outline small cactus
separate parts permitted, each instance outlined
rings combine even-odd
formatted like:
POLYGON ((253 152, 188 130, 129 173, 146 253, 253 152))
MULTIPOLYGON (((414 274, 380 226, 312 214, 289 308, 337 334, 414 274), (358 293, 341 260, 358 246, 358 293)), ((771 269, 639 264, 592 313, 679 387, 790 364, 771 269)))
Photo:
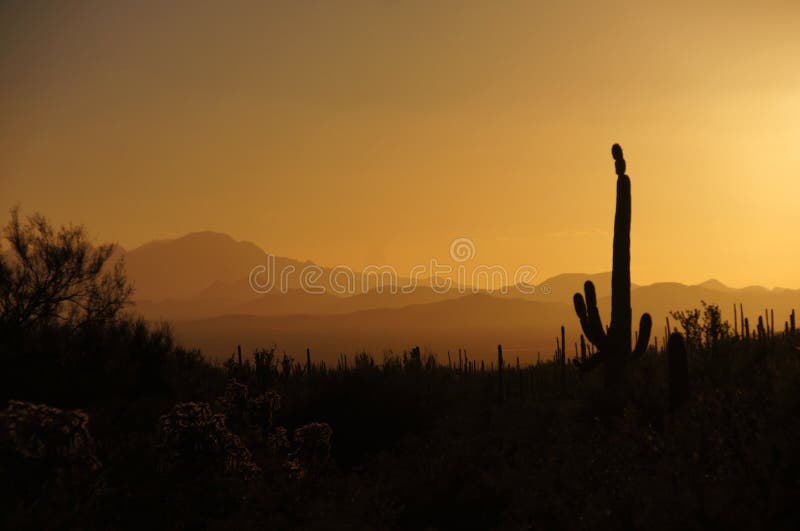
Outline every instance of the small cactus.
POLYGON ((668 357, 668 368, 670 407, 673 411, 681 406, 688 398, 689 390, 689 382, 688 361, 686 349, 683 337, 680 333, 676 332, 670 335, 667 347, 668 357))
POLYGON ((498 360, 498 390, 499 402, 503 403, 505 395, 504 388, 503 373, 503 369, 504 365, 503 358, 502 345, 498 344, 497 352, 498 360))
POLYGON ((561 392, 564 393, 566 389, 566 355, 565 332, 565 327, 561 326, 561 346, 560 369, 560 378, 561 392))

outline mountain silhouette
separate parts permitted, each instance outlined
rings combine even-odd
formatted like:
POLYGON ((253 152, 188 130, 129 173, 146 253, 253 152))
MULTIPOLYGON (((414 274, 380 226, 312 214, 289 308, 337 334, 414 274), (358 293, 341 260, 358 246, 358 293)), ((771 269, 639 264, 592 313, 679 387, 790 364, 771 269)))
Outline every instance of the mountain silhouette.
MULTIPOLYGON (((280 291, 281 272, 287 272, 285 287, 289 291, 303 288, 299 273, 307 267, 319 268, 320 276, 313 284, 323 287, 329 293, 337 293, 330 282, 332 269, 320 266, 310 261, 302 261, 274 255, 274 263, 267 262, 268 252, 251 242, 237 240, 226 234, 208 231, 191 233, 177 239, 153 241, 125 253, 127 275, 136 287, 134 299, 146 315, 154 311, 172 318, 174 309, 195 305, 194 311, 201 314, 218 315, 222 309, 229 310, 236 304, 258 299, 261 294, 253 290, 249 280, 251 272, 257 266, 274 266, 275 286, 269 294, 280 291)), ((354 292, 363 294, 362 280, 360 274, 354 274, 354 292)), ((382 279, 368 278, 368 288, 384 287, 382 279)), ((407 279, 400 277, 396 281, 404 286, 407 279)), ((420 284, 425 285, 426 281, 421 279, 420 284)))
POLYGON ((713 290, 722 291, 730 291, 734 289, 729 287, 716 279, 710 279, 697 285, 699 287, 713 290))
POLYGON ((126 268, 129 278, 134 282, 136 289, 135 296, 137 300, 163 300, 172 298, 187 297, 200 292, 219 282, 230 282, 247 276, 254 265, 263 264, 265 259, 265 252, 253 243, 234 240, 230 235, 207 231, 191 233, 177 239, 153 241, 126 253, 126 268))
MULTIPOLYGON (((253 243, 236 240, 229 235, 212 232, 197 232, 172 240, 155 241, 124 253, 128 274, 137 287, 134 310, 151 320, 172 320, 178 337, 188 347, 200 347, 213 357, 227 357, 238 343, 250 348, 275 344, 289 352, 303 352, 307 346, 323 358, 366 349, 378 354, 385 349, 403 350, 413 343, 426 346, 442 354, 464 347, 478 357, 492 358, 498 342, 529 362, 540 353, 545 360, 551 355, 560 325, 566 325, 568 347, 578 341, 580 332, 574 318, 572 298, 589 279, 596 287, 600 312, 606 323, 610 312, 611 273, 565 273, 536 282, 531 294, 512 285, 507 292, 435 291, 424 281, 411 294, 374 288, 362 293, 359 275, 354 294, 334 295, 327 280, 331 270, 325 267, 318 283, 326 288, 327 294, 312 294, 300 289, 298 278, 291 278, 286 292, 276 289, 264 294, 255 293, 247 280, 252 267, 266 264, 266 252, 253 243)), ((702 301, 720 305, 724 318, 733 323, 733 305, 741 303, 752 327, 766 308, 773 308, 778 330, 800 297, 800 290, 757 287, 732 288, 713 278, 696 285, 667 282, 631 286, 633 314, 649 311, 654 321, 654 337, 664 341, 665 319, 671 311, 700 307, 702 301)), ((276 256, 275 269, 293 268, 297 271, 314 263, 276 256)))
MULTIPOLYGON (((584 283, 588 280, 595 284, 598 298, 610 295, 611 291, 611 271, 593 274, 573 273, 560 274, 546 279, 534 285, 533 293, 528 293, 516 288, 508 290, 507 294, 495 292, 497 296, 523 297, 527 300, 534 300, 544 302, 556 301, 558 302, 571 301, 573 294, 583 290, 584 283)), ((638 288, 637 284, 632 284, 632 289, 638 288)))

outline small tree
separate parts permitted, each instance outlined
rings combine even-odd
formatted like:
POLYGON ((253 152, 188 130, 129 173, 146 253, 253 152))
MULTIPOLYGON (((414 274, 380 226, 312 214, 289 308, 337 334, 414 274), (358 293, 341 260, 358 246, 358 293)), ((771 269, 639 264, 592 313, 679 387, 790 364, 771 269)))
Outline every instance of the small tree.
POLYGON ((678 321, 684 332, 686 343, 690 350, 697 351, 702 347, 702 328, 700 322, 701 313, 699 309, 689 309, 684 311, 671 311, 670 315, 678 321))
POLYGON ((679 322, 684 331, 687 343, 691 350, 697 352, 704 348, 710 350, 714 349, 718 343, 731 335, 731 327, 729 321, 722 321, 720 307, 715 304, 709 304, 701 300, 702 310, 696 309, 669 312, 671 316, 679 322))
POLYGON ((717 344, 731 336, 731 327, 729 321, 723 321, 721 315, 721 311, 718 305, 714 304, 709 304, 701 300, 703 308, 703 331, 706 348, 711 349, 716 348, 717 344))
POLYGON ((94 246, 89 242, 84 226, 62 226, 57 232, 43 215, 37 213, 28 217, 25 225, 19 221, 19 208, 11 209, 11 220, 5 228, 3 235, 10 245, 10 252, 0 254, 0 325, 22 329, 61 322, 77 326, 112 320, 129 301, 134 289, 125 278, 122 259, 112 265, 108 263, 114 249, 114 244, 94 246))

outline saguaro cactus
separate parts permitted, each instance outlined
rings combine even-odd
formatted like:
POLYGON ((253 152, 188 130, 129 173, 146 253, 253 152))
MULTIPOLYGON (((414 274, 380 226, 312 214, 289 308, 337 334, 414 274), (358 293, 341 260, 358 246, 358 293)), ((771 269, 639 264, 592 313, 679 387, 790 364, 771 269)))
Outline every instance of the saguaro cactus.
POLYGON ((564 393, 566 388, 566 355, 565 332, 565 327, 561 325, 561 348, 560 371, 560 378, 561 392, 564 393))
POLYGON ((670 406, 672 410, 677 409, 688 398, 689 388, 688 360, 684 341, 682 335, 676 332, 670 336, 667 349, 668 353, 668 369, 670 400, 670 406))
POLYGON ((602 324, 597 307, 595 287, 591 281, 587 281, 584 286, 585 299, 580 293, 576 293, 573 300, 575 309, 585 335, 590 342, 595 345, 597 352, 588 359, 584 365, 589 367, 602 362, 606 372, 606 389, 616 394, 625 392, 627 365, 629 359, 639 357, 646 349, 649 342, 652 324, 650 314, 642 314, 636 346, 632 351, 631 297, 630 292, 630 238, 631 216, 631 191, 630 178, 625 174, 626 166, 621 147, 614 143, 612 150, 617 177, 616 209, 614 227, 612 273, 612 305, 610 329, 606 332, 602 324))
POLYGON ((504 362, 503 358, 502 345, 498 344, 497 350, 498 366, 498 398, 501 405, 504 401, 505 396, 504 385, 504 377, 503 373, 504 367, 504 362))
POLYGON ((775 331, 774 324, 774 309, 770 309, 770 338, 774 338, 775 331))

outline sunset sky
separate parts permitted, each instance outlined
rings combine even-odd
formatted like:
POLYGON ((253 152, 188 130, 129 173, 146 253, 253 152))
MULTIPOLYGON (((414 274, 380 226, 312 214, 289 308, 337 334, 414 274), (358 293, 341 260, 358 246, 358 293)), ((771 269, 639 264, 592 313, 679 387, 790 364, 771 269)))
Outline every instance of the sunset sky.
POLYGON ((564 272, 596 272, 610 270, 615 178, 609 146, 618 141, 624 148, 633 187, 632 276, 640 284, 664 280, 694 283, 713 277, 733 286, 752 284, 800 288, 800 1, 666 2, 660 8, 646 2, 420 1, 294 1, 280 2, 90 2, 3 2, 0 6, 0 205, 5 223, 8 210, 19 202, 24 212, 40 211, 58 223, 84 223, 99 241, 117 241, 126 248, 199 230, 214 230, 257 243, 273 253, 333 265, 393 264, 401 271, 432 257, 446 258, 451 239, 468 236, 477 244, 476 263, 536 266, 544 277, 564 272))

